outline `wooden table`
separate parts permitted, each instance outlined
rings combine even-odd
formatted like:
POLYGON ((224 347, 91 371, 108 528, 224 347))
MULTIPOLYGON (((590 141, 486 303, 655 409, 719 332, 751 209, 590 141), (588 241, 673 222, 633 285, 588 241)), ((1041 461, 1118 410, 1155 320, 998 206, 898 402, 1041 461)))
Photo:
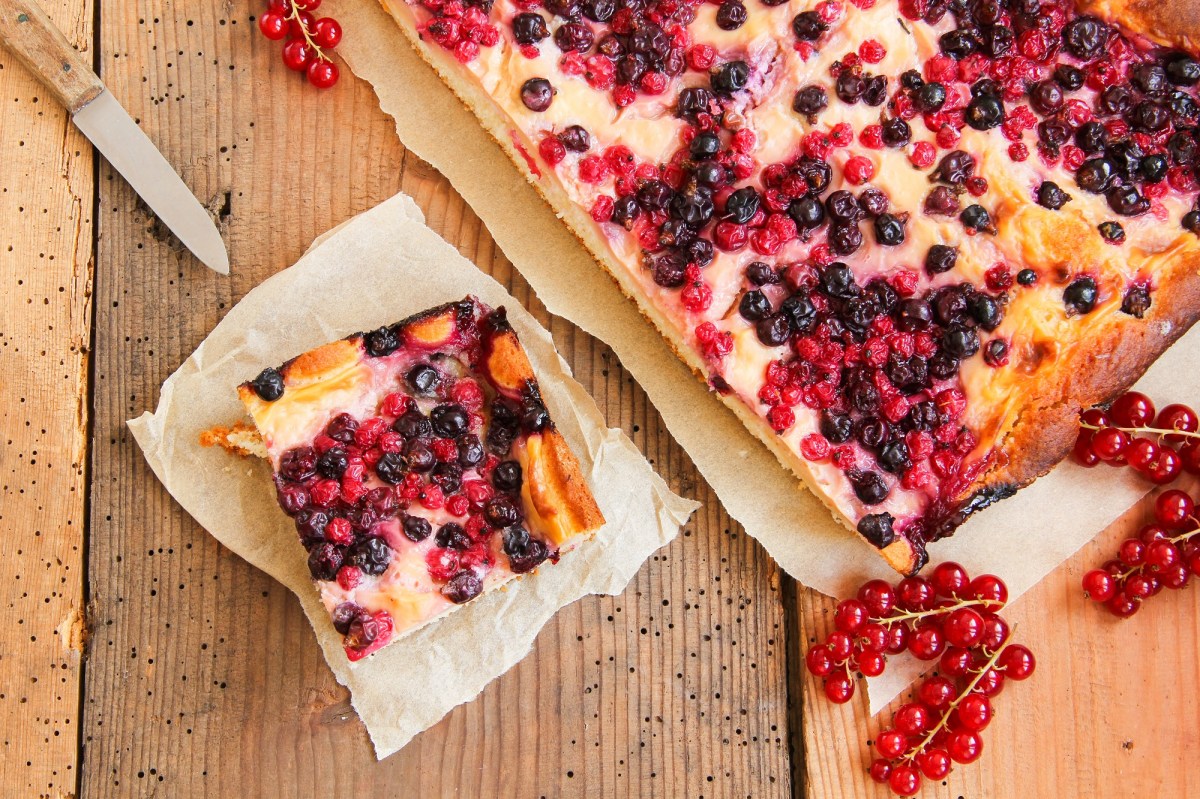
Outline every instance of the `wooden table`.
MULTIPOLYGON (((204 270, 178 246, 12 59, 0 53, 0 410, 4 439, 0 452, 0 785, 5 796, 356 796, 852 797, 888 795, 865 778, 866 742, 877 729, 861 698, 838 709, 816 696, 799 658, 806 644, 827 629, 832 602, 794 584, 727 514, 608 347, 545 311, 472 213, 434 170, 405 151, 369 88, 346 73, 336 89, 320 94, 282 66, 277 46, 257 34, 248 3, 56 0, 46 7, 219 221, 235 266, 229 279, 204 270), (317 234, 399 191, 415 196, 434 228, 535 311, 612 424, 622 427, 675 489, 704 503, 677 541, 649 561, 621 597, 588 598, 560 612, 522 663, 390 759, 375 763, 364 729, 324 664, 294 597, 221 547, 178 508, 150 473, 123 422, 156 404, 160 385, 247 290, 293 261, 317 234)), ((1050 576, 1011 612, 1041 663, 1036 678, 1002 696, 981 763, 960 769, 929 795, 951 797, 1200 796, 1200 773, 1185 756, 1197 753, 1200 591, 1158 597, 1134 621, 1119 623, 1085 605, 1078 578, 1148 514, 1139 506, 1050 576)))

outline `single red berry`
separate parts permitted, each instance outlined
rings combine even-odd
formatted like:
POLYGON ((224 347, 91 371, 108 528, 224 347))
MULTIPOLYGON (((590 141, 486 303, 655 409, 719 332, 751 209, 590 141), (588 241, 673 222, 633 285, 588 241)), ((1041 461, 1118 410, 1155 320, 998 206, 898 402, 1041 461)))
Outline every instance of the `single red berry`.
POLYGON ((1008 638, 1010 630, 1006 621, 997 615, 988 613, 983 615, 983 631, 979 644, 994 651, 1008 638))
POLYGON ((854 683, 846 673, 838 673, 827 678, 824 684, 824 691, 828 699, 836 704, 843 704, 847 702, 853 697, 855 689, 854 683))
POLYGON ((997 695, 1002 691, 1005 680, 1005 675, 995 668, 988 668, 980 676, 976 686, 975 690, 984 695, 989 697, 997 695))
POLYGON ((1166 527, 1174 529, 1182 527, 1191 516, 1195 508, 1192 498, 1184 491, 1174 489, 1163 492, 1155 499, 1155 516, 1158 522, 1166 527))
POLYGON ((1150 596, 1154 591, 1154 583, 1151 577, 1143 573, 1138 573, 1131 576, 1126 582, 1124 588, 1124 592, 1130 599, 1144 599, 1150 596))
POLYGON ((892 767, 890 761, 882 758, 878 758, 873 760, 869 767, 868 773, 872 780, 881 784, 886 783, 891 773, 892 767))
POLYGON ((966 731, 975 732, 981 732, 991 722, 993 715, 993 709, 988 698, 979 694, 970 694, 961 701, 956 710, 958 727, 966 731))
POLYGON ((867 582, 858 590, 858 598, 866 607, 871 616, 877 618, 882 618, 887 616, 896 605, 896 594, 892 586, 883 580, 875 579, 867 582))
POLYGON ((1113 427, 1105 427, 1094 434, 1092 440, 1092 450, 1102 461, 1114 461, 1122 455, 1129 444, 1129 437, 1125 432, 1113 427))
POLYGON ((822 677, 829 675, 832 671, 834 665, 834 661, 827 647, 819 644, 810 648, 806 654, 806 665, 810 673, 815 676, 822 677))
POLYGON ((950 756, 944 749, 934 748, 925 750, 917 759, 917 763, 925 777, 932 780, 942 780, 950 773, 952 762, 950 756))
POLYGON ((1134 615, 1140 608, 1140 601, 1130 597, 1123 591, 1118 591, 1105 605, 1112 614, 1120 618, 1128 618, 1134 615))
POLYGON ((362 572, 358 567, 351 565, 344 565, 339 570, 337 574, 337 581, 340 587, 344 590, 349 591, 355 588, 361 582, 362 576, 362 572))
POLYGON ((1095 428, 1102 428, 1110 425, 1110 421, 1107 412, 1100 408, 1093 408, 1085 409, 1081 415, 1081 422, 1095 428))
POLYGON ((882 674, 886 666, 886 660, 884 656, 878 652, 864 650, 857 655, 855 661, 859 672, 868 677, 874 677, 882 674))
POLYGON ((919 626, 909 639, 908 646, 910 652, 920 660, 932 660, 938 657, 945 647, 945 638, 939 626, 930 622, 919 626))
POLYGON ((918 702, 912 702, 904 704, 897 712, 893 719, 896 730, 907 736, 917 736, 926 731, 932 719, 932 715, 928 707, 918 702))
POLYGON ((986 601, 984 609, 995 612, 1006 604, 1008 596, 1008 588, 1002 579, 994 575, 985 574, 977 577, 970 584, 970 595, 976 599, 986 601))
POLYGON ((1138 471, 1146 471, 1158 460, 1160 452, 1159 446, 1151 440, 1143 438, 1136 438, 1129 445, 1125 454, 1125 459, 1129 466, 1138 471))
POLYGON ((998 659, 998 665, 1007 678, 1020 681, 1030 677, 1035 670, 1036 662, 1031 650, 1022 645, 1016 644, 1005 649, 998 659))
POLYGON ((1156 524, 1153 524, 1142 527, 1138 534, 1138 538, 1148 546, 1156 541, 1168 538, 1165 528, 1156 524))
POLYGON ((941 656, 938 669, 940 673, 948 677, 957 678, 967 675, 974 665, 974 657, 971 650, 957 647, 949 647, 941 656))
POLYGON ((862 156, 852 156, 846 163, 844 167, 844 174, 847 181, 854 185, 860 185, 872 179, 875 174, 875 166, 871 160, 862 156))
POLYGON ((935 597, 933 586, 926 580, 920 577, 905 577, 897 587, 897 597, 899 601, 899 605, 908 611, 923 611, 931 608, 935 597))
POLYGON ((1155 408, 1149 397, 1140 392, 1131 391, 1122 395, 1115 400, 1109 410, 1109 416, 1118 427, 1141 427, 1147 425, 1155 416, 1155 408))
POLYGON ((919 169, 925 169, 933 165, 936 155, 936 148, 931 143, 924 141, 919 141, 914 144, 909 155, 909 159, 913 166, 919 169))
POLYGON ((326 59, 316 59, 310 63, 307 69, 307 77, 310 84, 319 89, 327 89, 336 84, 339 78, 339 70, 336 64, 326 59))
POLYGON ((1145 472, 1151 481, 1158 485, 1165 485, 1176 479, 1182 470, 1183 464, 1181 457, 1173 448, 1165 447, 1160 450, 1158 460, 1145 472))
POLYGON ((860 646, 865 651, 880 653, 886 652, 889 641, 889 634, 887 628, 880 624, 873 622, 867 622, 858 629, 856 636, 860 646))
POLYGON ((288 22, 282 14, 269 11, 259 17, 258 24, 260 30, 265 37, 272 40, 281 40, 288 34, 288 22))
POLYGON ((869 614, 865 604, 856 599, 848 599, 839 603, 835 611, 834 620, 835 626, 838 630, 848 633, 854 633, 867 622, 869 614))
POLYGON ((1117 590, 1117 582, 1113 575, 1101 569, 1093 569, 1084 575, 1082 583, 1084 590, 1090 599, 1097 602, 1106 602, 1114 596, 1117 590))
POLYGON ((1092 432, 1085 429, 1081 431, 1072 450, 1073 460, 1080 465, 1090 468, 1096 466, 1101 462, 1099 457, 1095 453, 1092 448, 1092 432))
POLYGON ((1128 567, 1133 567, 1140 566, 1144 561, 1146 546, 1139 538, 1129 538, 1122 541, 1118 548, 1118 557, 1123 564, 1128 567))
POLYGON ((942 562, 936 567, 930 577, 930 582, 937 594, 943 597, 957 598, 964 594, 969 585, 970 579, 965 569, 959 564, 952 562, 942 562))
POLYGON ((282 51, 282 60, 289 69, 296 71, 305 70, 315 54, 313 50, 303 39, 292 39, 285 44, 282 51))
POLYGON ((982 739, 978 733, 963 731, 951 735, 947 741, 947 751, 955 763, 968 764, 973 762, 981 756, 983 744, 982 739))
POLYGON ((942 626, 946 641, 949 646, 970 649, 977 644, 983 633, 983 619, 977 611, 969 607, 964 607, 953 611, 944 618, 942 626))
POLYGON ((894 624, 888 628, 888 642, 886 650, 886 654, 899 654, 906 651, 909 635, 908 628, 902 624, 894 624))
POLYGON ((846 632, 836 631, 829 634, 825 642, 831 656, 836 663, 844 660, 850 655, 853 648, 853 639, 846 632))
POLYGON ((925 705, 936 710, 944 709, 953 699, 956 693, 954 683, 946 677, 934 676, 923 681, 917 691, 917 698, 925 705))
POLYGON ((315 20, 313 15, 301 9, 294 17, 289 20, 289 34, 291 38, 300 39, 304 39, 306 31, 310 31, 315 20))
POLYGON ((320 47, 328 49, 336 48, 342 38, 342 28, 334 18, 326 17, 317 20, 314 24, 312 31, 312 36, 316 44, 320 47))
MULTIPOLYGON (((1195 411, 1186 405, 1178 404, 1171 404, 1166 406, 1159 412, 1155 424, 1156 428, 1186 432, 1196 432, 1200 427, 1200 422, 1195 411)), ((1189 438, 1181 435, 1167 435, 1166 440, 1172 443, 1179 443, 1189 438)))
POLYGON ((908 748, 908 741, 907 736, 897 730, 885 730, 878 735, 875 740, 875 747, 884 758, 895 759, 904 754, 908 748))
POLYGON ((1155 572, 1163 571, 1176 565, 1181 561, 1181 556, 1177 546, 1165 540, 1158 540, 1147 546, 1145 562, 1148 569, 1155 572))
POLYGON ((913 767, 909 765, 900 765, 894 767, 888 781, 889 788, 896 794, 900 796, 912 796, 920 790, 921 780, 919 772, 913 767))
POLYGON ((1189 474, 1200 474, 1200 442, 1191 440, 1182 446, 1179 452, 1182 462, 1183 467, 1189 474))

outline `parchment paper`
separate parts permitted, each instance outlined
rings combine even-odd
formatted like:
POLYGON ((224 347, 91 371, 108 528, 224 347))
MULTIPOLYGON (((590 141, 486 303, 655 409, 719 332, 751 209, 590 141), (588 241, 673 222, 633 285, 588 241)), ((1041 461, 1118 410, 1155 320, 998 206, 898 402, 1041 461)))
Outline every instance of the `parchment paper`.
MULTIPOLYGON (((499 245, 552 313, 567 318, 611 346, 642 387, 725 507, 788 573, 805 585, 832 596, 845 597, 870 576, 893 580, 896 576, 858 538, 835 523, 823 506, 695 379, 542 200, 470 113, 412 48, 377 0, 338 0, 338 15, 347 33, 339 51, 355 74, 373 84, 383 110, 393 117, 402 143, 445 175, 485 223, 499 245)), ((973 518, 949 540, 931 546, 932 561, 958 560, 972 573, 994 572, 1006 579, 1012 597, 1020 596, 1147 492, 1147 485, 1120 470, 1106 472, 1102 490, 1077 467, 1068 464, 1006 501, 973 518)), ((1200 331, 1193 331, 1157 364, 1141 385, 1154 397, 1187 397, 1200 390, 1200 331)), ((909 685, 919 670, 900 667, 908 659, 897 659, 882 678, 869 681, 872 714, 909 685)))
POLYGON ((507 292, 424 225, 420 211, 408 196, 398 195, 321 238, 297 264, 262 283, 231 310, 193 354, 163 385, 158 409, 128 423, 156 475, 181 505, 223 544, 297 593, 337 680, 350 689, 352 702, 367 728, 379 759, 391 754, 526 656, 539 630, 557 610, 589 593, 619 594, 647 557, 674 537, 698 504, 674 495, 620 430, 606 428, 600 411, 555 350, 550 336, 507 292), (483 596, 357 664, 350 664, 313 586, 291 521, 277 508, 267 463, 199 446, 200 431, 245 417, 234 387, 267 365, 277 364, 325 342, 400 319, 471 292, 493 307, 505 306, 534 367, 553 419, 576 453, 607 521, 595 538, 533 576, 483 596))

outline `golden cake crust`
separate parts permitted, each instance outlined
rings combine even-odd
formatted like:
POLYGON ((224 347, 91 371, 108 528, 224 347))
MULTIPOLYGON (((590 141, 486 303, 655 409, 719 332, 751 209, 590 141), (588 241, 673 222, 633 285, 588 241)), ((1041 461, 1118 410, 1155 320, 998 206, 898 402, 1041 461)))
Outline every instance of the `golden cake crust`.
POLYGON ((1161 45, 1195 52, 1200 50, 1200 4, 1193 0, 1077 0, 1077 8, 1084 12, 1117 24, 1129 31, 1140 34, 1161 45))

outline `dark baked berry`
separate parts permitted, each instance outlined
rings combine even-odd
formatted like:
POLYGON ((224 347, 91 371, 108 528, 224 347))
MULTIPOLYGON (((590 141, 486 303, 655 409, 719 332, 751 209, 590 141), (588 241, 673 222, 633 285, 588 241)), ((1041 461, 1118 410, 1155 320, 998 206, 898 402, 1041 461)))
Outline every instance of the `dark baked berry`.
POLYGON ((327 581, 335 579, 338 571, 342 565, 344 557, 344 551, 336 545, 326 542, 313 547, 309 552, 308 561, 309 572, 315 580, 327 581))
POLYGON ((1138 191, 1137 187, 1133 185, 1113 186, 1106 194, 1106 198, 1111 209, 1116 213, 1123 216, 1136 216, 1144 213, 1150 209, 1150 201, 1138 191))
POLYGON ((1120 244, 1124 242, 1126 235, 1122 226, 1118 223, 1114 221, 1106 221, 1098 224, 1098 230, 1101 236, 1108 242, 1114 244, 1120 244))
POLYGON ((1084 314, 1090 313, 1094 309, 1098 296, 1096 281, 1091 276, 1082 276, 1077 278, 1068 285, 1064 291, 1063 300, 1069 312, 1084 314))
POLYGON ((879 244, 887 246, 896 246, 902 244, 905 239, 905 231, 904 226, 900 219, 888 213, 883 213, 875 219, 874 224, 876 240, 879 244))
POLYGON ((744 88, 749 80, 750 68, 746 62, 738 60, 725 63, 714 68, 710 74, 710 82, 713 90, 720 94, 729 95, 744 88))
POLYGON ((856 222, 865 216, 865 212, 858 200, 850 191, 840 189, 831 193, 826 199, 825 203, 829 216, 834 220, 840 222, 856 222))
POLYGON ((455 462, 440 462, 435 465, 430 480, 437 485, 448 495, 456 492, 461 488, 462 478, 462 468, 455 462))
POLYGON ((820 420, 820 433, 833 444, 841 444, 849 441, 853 432, 853 423, 850 416, 829 411, 823 411, 820 420))
POLYGON ((850 477, 854 491, 859 500, 868 505, 873 505, 881 503, 888 497, 889 489, 886 482, 879 473, 872 471, 866 471, 850 477))
POLYGON ((1076 181, 1080 188, 1092 193, 1103 193, 1108 187, 1113 177, 1114 169, 1113 163, 1106 158, 1093 158, 1084 162, 1076 172, 1076 181))
POLYGON ((352 623, 363 611, 361 607, 352 602, 343 602, 336 606, 331 615, 332 622, 335 629, 338 633, 344 635, 348 633, 352 623))
POLYGON ((690 87, 682 90, 679 95, 676 107, 676 114, 684 118, 695 121, 697 114, 709 112, 711 106, 715 99, 710 91, 703 87, 690 87))
POLYGON ((939 40, 939 45, 942 52, 957 60, 965 58, 980 48, 980 43, 973 30, 960 28, 943 33, 939 40))
POLYGON ((795 112, 812 119, 828 106, 828 97, 826 89, 822 86, 814 84, 799 89, 794 96, 792 107, 795 112))
POLYGON ((343 444, 350 444, 354 442, 355 433, 359 426, 357 421, 353 417, 346 413, 341 413, 333 418, 327 425, 324 433, 331 438, 343 444))
POLYGON ((332 479, 340 479, 347 468, 349 463, 346 451, 340 447, 332 447, 320 456, 316 463, 316 469, 322 476, 332 479))
POLYGON ((1168 82, 1166 71, 1162 65, 1148 61, 1137 65, 1131 72, 1130 81, 1139 91, 1149 96, 1158 96, 1164 93, 1167 88, 1168 82))
POLYGON ((948 328, 943 335, 942 345, 946 352, 955 358, 962 359, 973 356, 979 349, 980 344, 978 334, 974 329, 955 325, 948 328))
POLYGON ((1002 339, 994 339, 985 344, 983 357, 986 364, 993 367, 997 367, 1005 365, 1008 359, 1009 347, 1007 343, 1002 339))
POLYGON ((1031 104, 1038 113, 1047 116, 1056 112, 1062 108, 1065 99, 1063 89, 1055 81, 1045 80, 1034 85, 1029 92, 1031 104))
POLYGON ((1075 133, 1075 142, 1086 154, 1093 154, 1102 151, 1107 144, 1108 140, 1107 130, 1102 123, 1091 121, 1080 126, 1075 133))
POLYGON ((1135 129, 1152 133, 1165 129, 1170 124, 1170 113, 1163 105, 1150 101, 1146 101, 1136 104, 1128 118, 1135 129))
POLYGON ((1192 210, 1182 216, 1181 224, 1183 228, 1196 234, 1200 235, 1200 211, 1192 210))
POLYGON ((903 301, 900 306, 900 310, 897 320, 897 326, 903 331, 912 332, 926 329, 931 323, 933 319, 933 313, 928 301, 918 298, 910 298, 903 301))
POLYGON ((407 472, 407 462, 399 453, 385 453, 376 464, 375 469, 377 474, 382 481, 391 485, 396 485, 402 482, 407 472))
POLYGON ((522 526, 514 526, 504 533, 503 540, 503 548, 510 561, 510 569, 517 574, 523 574, 531 571, 547 559, 548 553, 546 546, 539 540, 530 536, 529 532, 522 526))
MULTIPOLYGON (((1186 131, 1178 131, 1168 139, 1167 150, 1170 155, 1171 161, 1179 165, 1190 165, 1196 160, 1197 152, 1196 140, 1186 131)), ((1141 170, 1144 177, 1151 182, 1155 182, 1165 176, 1168 164, 1165 157, 1159 154, 1149 155, 1142 159, 1141 170), (1149 177, 1147 163, 1150 159, 1155 159, 1154 173, 1158 176, 1154 178, 1149 177)))
POLYGON ((965 119, 968 125, 977 130, 983 131, 1000 126, 1004 121, 1006 116, 1003 102, 997 97, 990 95, 983 95, 973 99, 968 105, 965 111, 965 119))
POLYGON ((303 482, 315 474, 317 459, 316 451, 311 447, 303 446, 290 449, 284 452, 280 459, 279 472, 283 477, 296 482, 303 482))
POLYGON ((1168 80, 1178 86, 1193 86, 1200 80, 1200 62, 1187 55, 1180 53, 1167 58, 1165 69, 1168 80))
POLYGON ((758 192, 751 186, 746 186, 735 191, 727 198, 724 213, 722 218, 739 224, 744 224, 750 221, 760 208, 760 198, 758 192))
POLYGON ((930 113, 938 111, 944 105, 946 98, 945 86, 938 82, 929 82, 921 86, 913 95, 914 104, 921 113, 930 113))
POLYGON ((582 9, 584 16, 595 22, 601 23, 605 23, 611 20, 616 11, 617 4, 615 0, 586 0, 583 4, 582 9))
POLYGON ((788 214, 801 229, 811 230, 820 226, 824 221, 826 216, 824 207, 820 199, 810 194, 804 196, 791 202, 788 207, 788 214))
POLYGON ((893 474, 902 474, 912 467, 912 463, 907 446, 903 440, 886 443, 880 450, 877 456, 877 460, 881 468, 893 474))
POLYGON ((866 448, 872 450, 877 450, 890 440, 892 431, 888 422, 880 417, 868 416, 859 420, 854 427, 857 440, 866 448))
POLYGON ((941 244, 933 244, 928 251, 925 260, 925 267, 928 274, 935 275, 950 271, 956 265, 958 249, 952 246, 941 244))
POLYGON ((543 78, 535 78, 525 80, 520 91, 520 97, 525 107, 534 112, 543 112, 549 108, 553 100, 554 90, 550 82, 543 78))
POLYGON ((543 17, 536 13, 521 13, 514 17, 512 25, 514 38, 519 44, 530 45, 536 44, 551 35, 543 17))
POLYGON ((851 70, 842 70, 835 81, 835 92, 840 100, 851 105, 857 103, 862 96, 866 86, 865 82, 860 74, 851 70))
POLYGON ((911 128, 907 122, 901 118, 896 117, 886 120, 882 125, 882 141, 887 147, 900 148, 907 146, 911 139, 911 128))
POLYGON ((440 375, 435 368, 425 364, 418 364, 408 371, 406 380, 414 392, 423 395, 433 395, 441 381, 440 375))
POLYGON ((842 299, 848 299, 859 294, 861 290, 854 280, 853 271, 843 262, 833 262, 821 270, 819 277, 820 284, 823 291, 830 296, 842 299))
POLYGON ((414 542, 421 542, 430 536, 432 532, 432 525, 427 519, 417 516, 405 514, 402 519, 401 526, 404 535, 410 540, 414 542))
POLYGON ((301 543, 307 547, 324 539, 324 532, 330 517, 323 511, 307 509, 301 511, 294 516, 294 523, 301 543))
POLYGON ((564 146, 568 150, 581 153, 586 152, 591 148, 592 142, 591 137, 587 130, 579 125, 571 125, 558 134, 558 139, 564 146))
POLYGON ((899 79, 902 88, 909 91, 914 91, 926 84, 919 70, 914 69, 910 69, 902 72, 899 79))
POLYGON ((871 187, 863 190, 858 197, 859 203, 867 215, 871 217, 878 217, 888 211, 889 203, 887 196, 881 190, 871 187))
POLYGON ((508 527, 520 521, 522 512, 511 498, 502 495, 491 498, 484 509, 484 517, 491 526, 498 528, 508 527))
POLYGON ((750 263, 746 268, 746 276, 748 281, 755 286, 762 286, 780 283, 781 278, 778 272, 770 265, 761 261, 756 261, 750 263))
POLYGON ((857 524, 857 530, 868 542, 877 548, 882 549, 894 542, 895 536, 893 525, 894 519, 891 514, 890 513, 869 514, 863 517, 857 524))
POLYGON ((967 309, 970 315, 982 329, 989 332, 995 330, 1003 319, 1003 308, 993 297, 982 293, 974 293, 967 299, 967 309))
POLYGON ((864 80, 864 88, 862 96, 863 102, 868 105, 874 107, 881 105, 887 98, 888 80, 886 76, 880 75, 869 75, 864 80))
POLYGON ((1143 283, 1135 283, 1128 288, 1122 302, 1121 311, 1139 319, 1143 318, 1151 305, 1151 299, 1149 287, 1143 283))
POLYGON ((787 342, 792 333, 790 320, 785 313, 775 313, 760 320, 755 327, 757 338, 766 346, 774 347, 779 346, 787 342))
POLYGON ((389 327, 383 326, 365 335, 365 344, 367 352, 374 357, 383 357, 389 355, 400 347, 401 341, 396 331, 389 327))
POLYGON ((974 204, 964 209, 960 215, 960 220, 966 228, 970 230, 986 232, 994 234, 996 231, 988 211, 980 205, 974 204))
POLYGON ((432 435, 432 426, 428 418, 423 415, 417 408, 413 407, 408 410, 393 423, 392 429, 405 438, 409 440, 427 438, 432 435))
POLYGON ((1051 210, 1059 210, 1072 198, 1055 183, 1051 181, 1045 181, 1039 186, 1037 200, 1039 205, 1051 210))
POLYGON ((504 492, 514 492, 520 489, 522 482, 522 470, 520 465, 515 459, 498 463, 492 473, 492 483, 496 490, 504 492))
POLYGON ((465 570, 456 574, 442 587, 441 592, 447 599, 456 604, 463 604, 478 596, 483 591, 483 580, 472 571, 465 570))
POLYGON ((1016 278, 1018 284, 1025 286, 1036 284, 1038 278, 1037 273, 1032 269, 1026 268, 1018 271, 1016 278))
POLYGON ((1073 55, 1082 60, 1087 61, 1097 57, 1105 50, 1109 36, 1109 27, 1099 20, 1092 17, 1085 16, 1074 19, 1062 29, 1062 35, 1065 47, 1073 55))
POLYGON ((559 26, 554 34, 555 43, 562 52, 574 52, 585 53, 591 49, 595 39, 593 32, 589 26, 581 22, 568 22, 559 26))
POLYGON ((441 404, 434 407, 430 413, 430 422, 433 430, 437 435, 447 438, 455 438, 467 431, 469 420, 466 411, 459 404, 441 404))
POLYGON ((996 25, 985 30, 981 38, 981 51, 991 59, 996 59, 1008 53, 1012 48, 1016 39, 1014 32, 1006 26, 996 25))
POLYGON ((267 368, 262 370, 259 374, 251 383, 251 388, 260 399, 268 402, 272 402, 280 398, 284 392, 284 383, 282 375, 275 368, 267 368))
POLYGON ((439 528, 435 540, 437 546, 461 551, 469 548, 472 542, 462 525, 455 522, 448 522, 439 528))
POLYGON ((736 30, 745 24, 748 15, 746 8, 740 0, 724 0, 718 8, 715 21, 718 27, 726 31, 736 30))
POLYGON ((482 442, 478 436, 473 434, 460 436, 457 442, 458 456, 458 464, 465 469, 474 467, 482 463, 485 457, 485 452, 482 442))
POLYGON ((936 186, 930 192, 923 205, 924 212, 929 215, 952 216, 957 214, 961 208, 958 197, 954 190, 948 186, 936 186))
POLYGON ((792 21, 792 30, 797 39, 804 41, 815 41, 828 30, 828 26, 816 11, 806 11, 797 15, 792 21))
POLYGON ((692 141, 689 147, 689 151, 692 158, 696 160, 706 160, 713 157, 719 153, 721 149, 721 144, 717 134, 706 132, 697 135, 692 141))
POLYGON ((955 185, 962 185, 973 175, 976 164, 974 157, 962 150, 954 150, 942 157, 937 166, 930 175, 930 180, 955 185))
POLYGON ((360 541, 349 549, 346 558, 346 563, 357 567, 365 574, 376 576, 381 574, 385 571, 392 558, 392 550, 381 538, 370 536, 360 541))
POLYGON ((1084 72, 1076 67, 1068 64, 1059 64, 1055 69, 1054 74, 1054 78, 1062 87, 1068 91, 1074 91, 1082 87, 1086 77, 1084 72))
POLYGON ((770 302, 761 291, 753 290, 744 294, 739 304, 739 314, 749 322, 757 322, 771 313, 772 309, 770 302))

